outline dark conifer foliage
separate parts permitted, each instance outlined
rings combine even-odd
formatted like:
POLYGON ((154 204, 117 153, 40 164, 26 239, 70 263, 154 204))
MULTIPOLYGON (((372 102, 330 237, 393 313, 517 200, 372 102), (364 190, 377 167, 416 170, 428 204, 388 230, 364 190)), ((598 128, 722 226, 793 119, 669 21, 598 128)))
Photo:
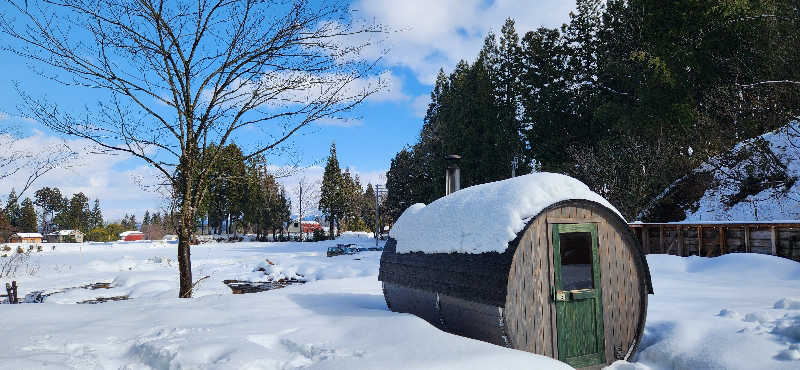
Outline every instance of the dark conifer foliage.
MULTIPOLYGON (((439 72, 418 143, 396 154, 387 177, 388 205, 394 218, 414 202, 430 203, 444 194, 444 155, 461 154, 462 187, 508 178, 514 162, 519 175, 535 169, 563 173, 576 177, 616 205, 627 219, 671 220, 680 216, 679 207, 693 207, 700 192, 682 193, 655 206, 654 200, 678 180, 693 182, 686 187, 707 189, 711 177, 694 171, 713 156, 720 167, 735 162, 736 158, 725 159, 733 145, 790 123, 800 115, 800 33, 800 9, 794 1, 753 1, 719 2, 637 0, 578 0, 569 22, 557 29, 539 28, 517 37, 512 20, 507 20, 498 36, 490 32, 474 63, 461 61, 449 75, 439 72)), ((779 164, 764 179, 784 179, 787 184, 794 180, 779 164)), ((767 146, 754 144, 747 152, 767 159, 774 158, 767 146)))
POLYGON ((32 233, 37 232, 37 216, 32 200, 29 198, 27 198, 21 203, 20 218, 18 221, 18 227, 20 231, 25 232, 32 233))

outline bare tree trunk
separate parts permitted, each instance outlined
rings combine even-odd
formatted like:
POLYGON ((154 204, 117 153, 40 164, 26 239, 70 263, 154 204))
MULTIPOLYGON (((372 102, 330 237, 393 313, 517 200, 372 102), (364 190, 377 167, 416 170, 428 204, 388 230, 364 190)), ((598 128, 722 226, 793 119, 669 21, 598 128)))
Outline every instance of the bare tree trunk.
POLYGON ((191 205, 191 179, 186 179, 187 184, 183 196, 183 205, 181 208, 181 221, 178 227, 179 236, 178 251, 178 263, 180 279, 179 286, 179 298, 190 298, 192 294, 192 275, 190 251, 191 243, 194 232, 194 209, 191 205))
POLYGON ((192 276, 190 252, 191 233, 187 227, 181 226, 179 232, 178 255, 178 263, 180 279, 179 288, 179 297, 184 298, 190 298, 192 293, 191 289, 192 285, 192 276))

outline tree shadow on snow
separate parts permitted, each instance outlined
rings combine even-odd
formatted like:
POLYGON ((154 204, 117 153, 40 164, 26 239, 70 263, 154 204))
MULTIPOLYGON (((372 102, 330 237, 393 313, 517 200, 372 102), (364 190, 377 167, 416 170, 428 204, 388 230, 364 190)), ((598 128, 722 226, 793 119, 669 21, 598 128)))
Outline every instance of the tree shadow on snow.
POLYGON ((378 316, 391 314, 386 305, 383 295, 373 294, 333 293, 326 294, 291 294, 287 297, 300 306, 317 314, 335 316, 378 316))
POLYGON ((229 249, 232 252, 237 252, 241 253, 265 255, 267 254, 306 253, 310 253, 323 254, 326 250, 322 248, 318 250, 311 249, 305 250, 299 250, 297 246, 289 245, 278 245, 276 246, 263 246, 241 247, 233 247, 229 249))

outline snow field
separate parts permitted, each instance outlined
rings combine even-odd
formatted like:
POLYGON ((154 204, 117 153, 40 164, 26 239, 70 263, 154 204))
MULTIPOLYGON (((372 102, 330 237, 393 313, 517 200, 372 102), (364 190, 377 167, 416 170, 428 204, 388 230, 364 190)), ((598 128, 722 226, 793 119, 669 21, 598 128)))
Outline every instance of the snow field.
MULTIPOLYGON (((194 279, 210 276, 198 284, 194 299, 177 299, 176 245, 157 243, 125 243, 106 245, 66 244, 31 255, 29 263, 37 265, 36 274, 17 274, 21 297, 35 290, 56 291, 98 282, 111 282, 111 289, 69 289, 50 296, 41 304, 0 305, 3 324, 0 328, 0 368, 219 369, 514 369, 569 369, 567 365, 554 360, 441 332, 415 316, 387 311, 377 276, 380 252, 363 252, 357 255, 325 257, 327 247, 340 243, 356 243, 363 247, 374 246, 374 240, 352 236, 342 240, 313 243, 210 243, 192 247, 194 279), (264 280, 266 273, 276 277, 302 274, 309 283, 261 293, 233 295, 221 280, 264 280), (73 302, 128 294, 130 300, 87 305, 73 302)), ((644 341, 632 363, 617 361, 610 369, 800 369, 800 264, 768 255, 733 254, 715 258, 648 255, 656 295, 650 295, 644 341)))
POLYGON ((434 368, 439 369, 540 368, 569 369, 567 365, 545 357, 532 355, 441 332, 415 316, 388 312, 377 277, 380 252, 362 252, 356 255, 325 257, 327 247, 340 243, 355 243, 365 247, 374 246, 374 240, 358 236, 348 236, 339 240, 314 243, 210 243, 192 247, 194 280, 210 275, 197 286, 194 299, 177 299, 177 270, 174 245, 155 243, 100 245, 58 244, 56 250, 31 255, 31 262, 40 265, 37 275, 17 276, 21 296, 34 290, 56 291, 97 282, 112 282, 112 289, 71 289, 50 296, 41 304, 0 305, 0 313, 6 320, 1 329, 0 368, 29 368, 176 369, 180 368, 243 369, 347 368, 382 369, 434 368), (265 272, 255 270, 265 265, 273 276, 301 274, 309 283, 256 294, 233 295, 222 279, 264 280, 265 272), (72 303, 89 299, 128 295, 130 300, 89 305, 72 303))
POLYGON ((633 363, 618 362, 610 367, 614 369, 800 369, 798 345, 800 341, 800 264, 790 260, 766 255, 750 254, 730 254, 713 258, 651 255, 647 257, 653 278, 655 295, 649 296, 648 314, 644 337, 633 363))

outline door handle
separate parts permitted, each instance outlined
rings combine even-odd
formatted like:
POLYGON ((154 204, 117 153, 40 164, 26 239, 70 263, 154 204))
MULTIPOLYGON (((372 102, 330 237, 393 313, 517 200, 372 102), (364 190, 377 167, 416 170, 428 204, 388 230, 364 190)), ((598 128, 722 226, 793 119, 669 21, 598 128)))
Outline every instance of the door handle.
POLYGON ((570 301, 571 295, 569 291, 566 291, 560 290, 555 292, 555 301, 565 302, 570 301))

